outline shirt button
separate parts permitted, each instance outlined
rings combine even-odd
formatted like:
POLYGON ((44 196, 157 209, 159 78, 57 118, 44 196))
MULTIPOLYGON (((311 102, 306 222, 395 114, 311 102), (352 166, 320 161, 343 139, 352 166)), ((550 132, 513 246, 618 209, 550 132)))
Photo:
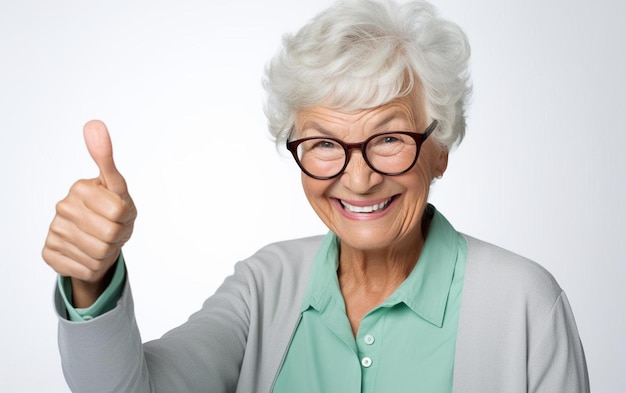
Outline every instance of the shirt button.
POLYGON ((372 362, 371 358, 367 357, 363 357, 361 361, 361 365, 366 368, 369 368, 371 366, 372 362))
POLYGON ((369 334, 364 337, 364 342, 368 345, 372 345, 374 343, 375 339, 373 335, 372 335, 369 334))

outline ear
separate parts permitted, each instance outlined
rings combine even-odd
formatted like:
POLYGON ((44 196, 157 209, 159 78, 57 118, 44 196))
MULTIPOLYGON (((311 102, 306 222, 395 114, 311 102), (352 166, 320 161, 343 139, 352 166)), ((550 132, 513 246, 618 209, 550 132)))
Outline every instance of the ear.
POLYGON ((438 178, 442 177, 446 170, 447 169, 449 152, 447 148, 445 147, 440 147, 435 167, 435 176, 438 178))

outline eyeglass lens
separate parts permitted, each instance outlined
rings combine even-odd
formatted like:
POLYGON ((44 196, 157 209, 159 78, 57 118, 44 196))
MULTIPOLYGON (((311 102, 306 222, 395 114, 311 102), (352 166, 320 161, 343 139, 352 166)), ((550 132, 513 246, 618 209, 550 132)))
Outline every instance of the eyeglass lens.
MULTIPOLYGON (((406 171, 414 164, 418 150, 418 146, 414 137, 403 133, 387 133, 373 136, 364 143, 365 147, 361 149, 368 164, 378 172, 386 174, 394 174, 406 171)), ((346 166, 348 159, 348 148, 340 141, 332 138, 316 137, 305 140, 298 145, 296 155, 301 165, 305 171, 316 177, 332 177, 340 173, 346 166)))

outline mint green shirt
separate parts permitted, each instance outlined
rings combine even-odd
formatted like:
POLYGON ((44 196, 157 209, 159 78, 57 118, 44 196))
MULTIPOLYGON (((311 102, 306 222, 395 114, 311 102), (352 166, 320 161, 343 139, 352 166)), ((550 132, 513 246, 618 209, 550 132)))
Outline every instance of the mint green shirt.
POLYGON ((408 277, 387 300, 372 310, 362 320, 355 339, 347 317, 337 277, 339 240, 332 232, 327 235, 317 254, 308 288, 301 310, 302 317, 296 330, 273 389, 273 393, 355 393, 452 392, 455 347, 467 249, 466 240, 430 205, 427 213, 434 214, 422 252, 415 267, 408 277))
POLYGON ((120 253, 115 268, 114 274, 110 284, 94 303, 88 308, 74 308, 71 301, 72 297, 72 288, 70 278, 61 276, 58 277, 58 286, 62 297, 66 306, 68 319, 78 322, 83 321, 87 321, 97 317, 115 308, 123 290, 125 278, 125 265, 122 253, 120 253))
MULTIPOLYGON (((308 288, 301 309, 302 318, 295 332, 273 389, 273 393, 352 393, 451 392, 457 329, 466 259, 466 240, 430 205, 427 214, 434 214, 427 237, 417 264, 410 275, 387 300, 367 314, 361 322, 356 340, 352 333, 337 279, 339 240, 332 232, 328 234, 318 250, 308 288)), ((67 309, 69 319, 73 321, 86 321, 108 312, 115 307, 124 285, 125 271, 123 255, 119 256, 111 284, 92 306, 86 309, 75 309, 71 303, 71 285, 68 278, 59 277, 59 288, 67 309)))

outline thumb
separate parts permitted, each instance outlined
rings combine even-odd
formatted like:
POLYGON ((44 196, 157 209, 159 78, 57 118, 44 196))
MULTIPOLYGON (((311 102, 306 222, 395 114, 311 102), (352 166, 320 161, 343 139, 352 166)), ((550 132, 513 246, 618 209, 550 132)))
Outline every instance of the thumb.
POLYGON ((100 180, 107 189, 121 196, 125 195, 127 191, 125 180, 116 168, 113 158, 111 140, 107 129, 104 123, 98 120, 91 120, 85 124, 83 131, 85 142, 90 155, 100 170, 100 180))

